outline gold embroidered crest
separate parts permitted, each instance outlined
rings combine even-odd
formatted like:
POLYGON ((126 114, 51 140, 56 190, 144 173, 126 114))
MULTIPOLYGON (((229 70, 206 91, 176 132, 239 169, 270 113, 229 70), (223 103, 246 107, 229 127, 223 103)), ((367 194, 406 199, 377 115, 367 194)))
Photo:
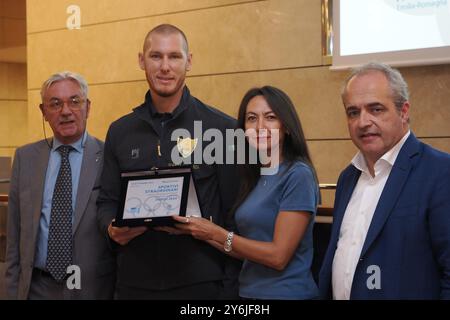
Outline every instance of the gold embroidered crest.
POLYGON ((178 150, 184 159, 191 155, 195 148, 196 148, 198 140, 197 138, 193 139, 187 138, 183 138, 185 139, 178 138, 177 141, 177 146, 178 150))

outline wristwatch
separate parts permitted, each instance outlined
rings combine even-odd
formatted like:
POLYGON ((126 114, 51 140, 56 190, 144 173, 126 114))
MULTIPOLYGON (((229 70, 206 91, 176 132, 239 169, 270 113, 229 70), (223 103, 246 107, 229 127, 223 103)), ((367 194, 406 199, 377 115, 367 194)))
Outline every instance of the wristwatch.
POLYGON ((227 235, 226 242, 225 240, 224 247, 224 251, 227 252, 231 252, 232 250, 232 243, 234 234, 233 232, 229 232, 227 235))

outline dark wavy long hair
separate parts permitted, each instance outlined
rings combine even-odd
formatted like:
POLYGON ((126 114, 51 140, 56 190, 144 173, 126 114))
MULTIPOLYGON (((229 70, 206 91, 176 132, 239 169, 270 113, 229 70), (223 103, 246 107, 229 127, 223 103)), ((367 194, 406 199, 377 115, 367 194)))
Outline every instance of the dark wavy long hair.
MULTIPOLYGON (((245 123, 247 107, 251 99, 257 96, 262 96, 266 101, 281 123, 288 134, 285 134, 282 155, 285 162, 288 162, 288 168, 296 161, 300 161, 308 165, 311 169, 314 175, 316 182, 318 182, 316 171, 312 163, 309 151, 300 121, 294 105, 288 95, 278 88, 270 86, 263 86, 263 87, 250 89, 244 96, 241 102, 238 114, 238 128, 245 130, 245 123)), ((241 177, 241 188, 236 202, 231 212, 233 215, 236 210, 244 201, 256 185, 260 177, 261 168, 261 164, 250 164, 248 155, 250 146, 247 140, 245 142, 246 159, 245 164, 239 165, 239 170, 241 177)))

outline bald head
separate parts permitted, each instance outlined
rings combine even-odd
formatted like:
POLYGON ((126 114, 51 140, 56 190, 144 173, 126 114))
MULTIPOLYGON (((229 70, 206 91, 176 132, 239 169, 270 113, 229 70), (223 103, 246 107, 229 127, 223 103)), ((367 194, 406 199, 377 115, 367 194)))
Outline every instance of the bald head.
POLYGON ((149 31, 145 38, 143 46, 143 52, 145 52, 149 46, 151 41, 151 36, 155 34, 164 35, 169 36, 167 35, 177 34, 181 35, 183 42, 183 49, 185 52, 187 57, 189 50, 187 39, 186 36, 182 30, 173 25, 169 24, 161 24, 149 31))

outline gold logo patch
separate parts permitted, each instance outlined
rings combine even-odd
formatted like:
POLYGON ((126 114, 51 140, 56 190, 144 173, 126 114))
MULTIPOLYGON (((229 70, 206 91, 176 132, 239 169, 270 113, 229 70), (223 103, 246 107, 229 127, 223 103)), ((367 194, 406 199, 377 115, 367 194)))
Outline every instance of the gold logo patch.
POLYGON ((195 149, 197 145, 198 139, 196 138, 197 139, 183 138, 185 139, 178 138, 177 141, 177 146, 178 150, 184 159, 190 156, 195 149))

